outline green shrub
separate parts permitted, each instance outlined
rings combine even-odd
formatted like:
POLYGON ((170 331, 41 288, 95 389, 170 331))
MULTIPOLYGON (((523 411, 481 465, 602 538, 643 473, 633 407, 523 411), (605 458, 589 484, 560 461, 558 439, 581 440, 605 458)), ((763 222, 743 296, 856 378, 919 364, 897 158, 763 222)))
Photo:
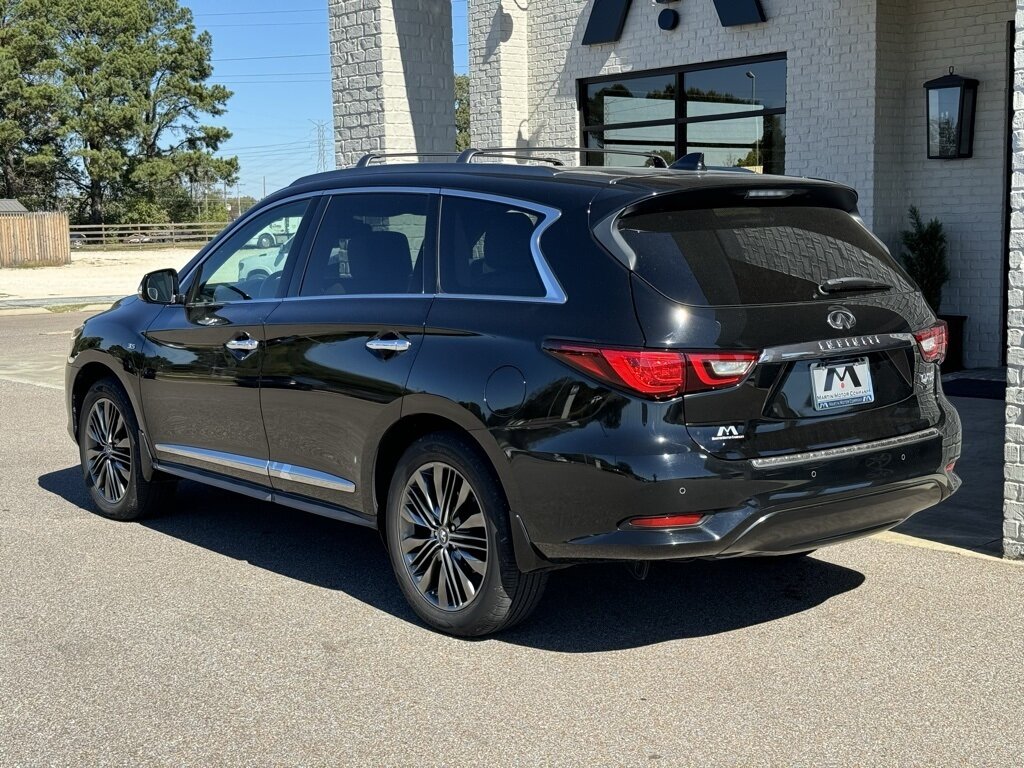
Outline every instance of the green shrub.
POLYGON ((915 206, 911 206, 908 211, 912 229, 901 232, 901 241, 904 249, 901 256, 906 271, 919 286, 924 297, 934 312, 938 313, 941 303, 943 286, 948 282, 950 276, 947 258, 947 239, 942 223, 934 218, 926 223, 922 220, 919 210, 915 206))

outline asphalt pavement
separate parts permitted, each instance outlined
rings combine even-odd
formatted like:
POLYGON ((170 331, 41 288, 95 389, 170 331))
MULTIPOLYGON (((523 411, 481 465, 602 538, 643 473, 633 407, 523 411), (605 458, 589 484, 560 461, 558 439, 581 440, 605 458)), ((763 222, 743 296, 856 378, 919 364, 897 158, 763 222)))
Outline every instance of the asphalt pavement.
POLYGON ((114 523, 93 514, 82 486, 76 448, 67 436, 58 364, 79 314, 0 317, 0 765, 574 765, 841 765, 1019 765, 1024 747, 1024 608, 1024 567, 993 558, 891 535, 838 546, 797 562, 733 561, 653 567, 646 582, 633 581, 621 567, 598 566, 555 572, 542 606, 528 624, 494 638, 472 641, 451 639, 422 627, 405 604, 374 532, 183 482, 173 511, 144 523, 114 523))

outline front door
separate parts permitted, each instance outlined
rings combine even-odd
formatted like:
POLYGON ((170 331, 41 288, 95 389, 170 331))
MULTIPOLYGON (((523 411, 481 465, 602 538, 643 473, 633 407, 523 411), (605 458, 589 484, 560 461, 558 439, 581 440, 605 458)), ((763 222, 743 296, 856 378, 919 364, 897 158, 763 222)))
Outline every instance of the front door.
POLYGON ((392 192, 383 189, 335 195, 327 205, 302 275, 293 279, 293 296, 282 302, 267 319, 261 397, 269 447, 271 483, 276 490, 372 514, 362 501, 368 497, 361 486, 368 476, 371 451, 386 425, 397 419, 397 410, 422 340, 424 324, 433 297, 423 289, 433 278, 437 196, 428 192, 392 192))
POLYGON ((295 231, 306 220, 311 201, 306 199, 271 208, 247 222, 208 255, 187 287, 186 304, 166 306, 146 333, 142 386, 147 429, 158 460, 228 475, 267 486, 268 447, 260 411, 259 381, 265 346, 264 321, 280 301, 289 272, 298 256, 303 228, 295 239, 284 238, 267 245, 266 232, 295 231))

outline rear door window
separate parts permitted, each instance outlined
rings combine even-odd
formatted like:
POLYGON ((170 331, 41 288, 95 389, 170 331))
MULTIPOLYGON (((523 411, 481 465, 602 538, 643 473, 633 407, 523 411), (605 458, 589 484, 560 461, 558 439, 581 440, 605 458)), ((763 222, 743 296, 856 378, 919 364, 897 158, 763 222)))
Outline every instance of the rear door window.
POLYGON ((675 301, 693 305, 718 306, 786 303, 836 299, 844 294, 821 292, 818 287, 827 282, 852 278, 881 285, 873 291, 914 291, 913 284, 884 248, 858 221, 842 210, 820 207, 787 207, 747 206, 730 208, 690 209, 623 216, 618 222, 618 233, 633 257, 636 273, 675 301))

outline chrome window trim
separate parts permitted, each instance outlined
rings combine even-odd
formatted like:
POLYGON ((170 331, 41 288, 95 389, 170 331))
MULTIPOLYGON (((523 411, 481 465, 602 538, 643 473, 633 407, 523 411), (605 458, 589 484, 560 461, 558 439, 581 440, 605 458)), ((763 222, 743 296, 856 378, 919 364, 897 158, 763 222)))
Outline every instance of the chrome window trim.
POLYGON ((851 445, 813 451, 750 459, 753 468, 758 469, 778 468, 837 458, 841 458, 913 444, 940 437, 941 433, 935 427, 904 435, 851 445))
POLYGON ((562 215, 560 210, 552 207, 518 198, 496 195, 468 190, 441 188, 441 215, 439 219, 439 235, 443 237, 443 210, 445 197, 454 197, 476 199, 521 208, 538 214, 543 218, 532 233, 530 244, 535 267, 545 289, 545 295, 541 297, 476 294, 446 293, 442 288, 442 277, 439 257, 438 264, 438 288, 436 298, 564 304, 568 300, 565 292, 543 254, 540 244, 540 240, 546 230, 556 222, 562 215))
POLYGON ((267 480, 274 478, 346 493, 355 493, 356 484, 344 478, 315 470, 280 462, 258 459, 236 454, 177 444, 155 444, 154 448, 159 458, 172 457, 183 458, 251 473, 267 480))

